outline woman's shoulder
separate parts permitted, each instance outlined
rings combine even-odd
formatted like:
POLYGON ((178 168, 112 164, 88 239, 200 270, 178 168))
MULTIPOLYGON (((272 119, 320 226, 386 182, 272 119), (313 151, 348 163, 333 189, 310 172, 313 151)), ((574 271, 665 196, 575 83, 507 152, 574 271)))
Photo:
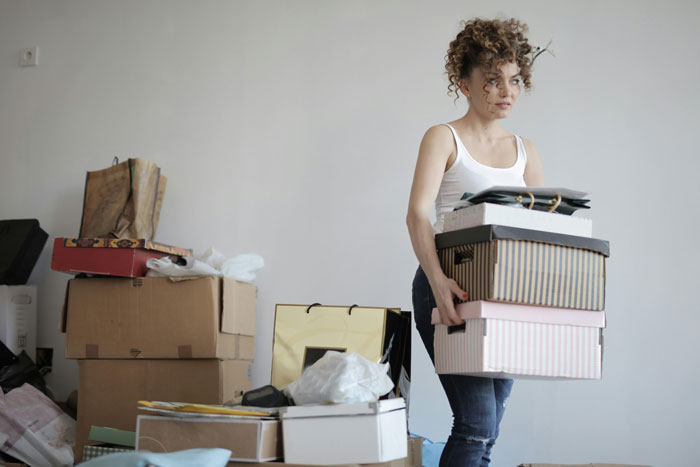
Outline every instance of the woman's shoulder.
POLYGON ((447 146, 452 147, 454 144, 454 138, 451 128, 446 124, 436 124, 427 129, 423 138, 423 143, 426 144, 441 146, 447 146))
POLYGON ((519 135, 516 136, 522 141, 522 142, 525 149, 528 154, 537 154, 537 152, 536 148, 534 144, 531 140, 519 135))

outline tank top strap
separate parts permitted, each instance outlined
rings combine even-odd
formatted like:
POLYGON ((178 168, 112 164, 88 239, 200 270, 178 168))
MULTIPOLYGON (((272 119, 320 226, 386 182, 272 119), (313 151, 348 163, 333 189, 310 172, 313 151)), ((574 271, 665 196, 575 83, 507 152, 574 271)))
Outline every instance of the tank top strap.
POLYGON ((517 159, 516 164, 520 163, 521 157, 524 164, 525 165, 527 165, 527 156, 523 140, 522 139, 519 135, 514 135, 516 139, 517 147, 517 159))

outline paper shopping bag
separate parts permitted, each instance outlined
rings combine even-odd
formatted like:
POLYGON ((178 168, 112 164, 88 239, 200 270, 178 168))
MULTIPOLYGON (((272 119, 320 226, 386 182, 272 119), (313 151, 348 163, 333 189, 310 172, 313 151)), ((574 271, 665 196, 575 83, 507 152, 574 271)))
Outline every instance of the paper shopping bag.
POLYGON ((84 198, 83 213, 79 237, 86 238, 132 238, 153 240, 156 232, 167 180, 160 172, 160 168, 153 163, 142 159, 135 158, 112 166, 106 169, 87 173, 84 198))
POLYGON ((395 395, 400 395, 399 383, 401 378, 405 349, 411 347, 406 343, 410 335, 410 319, 402 315, 399 309, 376 307, 304 305, 277 304, 276 309, 273 342, 273 355, 271 384, 281 389, 300 377, 303 370, 317 361, 328 351, 351 352, 358 353, 371 361, 390 364, 390 375, 397 387, 395 395))

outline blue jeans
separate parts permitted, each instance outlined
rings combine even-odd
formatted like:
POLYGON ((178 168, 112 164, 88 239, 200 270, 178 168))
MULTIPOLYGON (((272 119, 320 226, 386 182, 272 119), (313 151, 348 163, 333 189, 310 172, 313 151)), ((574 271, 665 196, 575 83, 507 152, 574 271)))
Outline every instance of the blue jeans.
MULTIPOLYGON (((440 460, 440 467, 465 466, 472 467, 489 466, 491 451, 499 433, 499 426, 505 410, 506 401, 510 393, 513 383, 513 379, 497 379, 460 375, 440 374, 439 377, 452 410, 454 420, 452 430, 440 460)), ((434 297, 427 278, 423 270, 419 266, 413 282, 413 303, 416 326, 431 359, 434 364, 434 327, 431 323, 431 311, 436 306, 434 297)))

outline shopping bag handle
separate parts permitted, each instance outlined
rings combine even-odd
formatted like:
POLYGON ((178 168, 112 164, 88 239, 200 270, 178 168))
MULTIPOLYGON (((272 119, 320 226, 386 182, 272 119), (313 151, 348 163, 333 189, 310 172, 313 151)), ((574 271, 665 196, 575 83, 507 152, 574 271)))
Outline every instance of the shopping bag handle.
MULTIPOLYGON (((309 314, 312 307, 317 306, 323 306, 322 304, 317 302, 318 303, 314 303, 308 306, 306 310, 306 313, 309 314)), ((348 310, 348 314, 351 315, 352 309, 359 306, 356 304, 354 304, 350 306, 348 310)))

